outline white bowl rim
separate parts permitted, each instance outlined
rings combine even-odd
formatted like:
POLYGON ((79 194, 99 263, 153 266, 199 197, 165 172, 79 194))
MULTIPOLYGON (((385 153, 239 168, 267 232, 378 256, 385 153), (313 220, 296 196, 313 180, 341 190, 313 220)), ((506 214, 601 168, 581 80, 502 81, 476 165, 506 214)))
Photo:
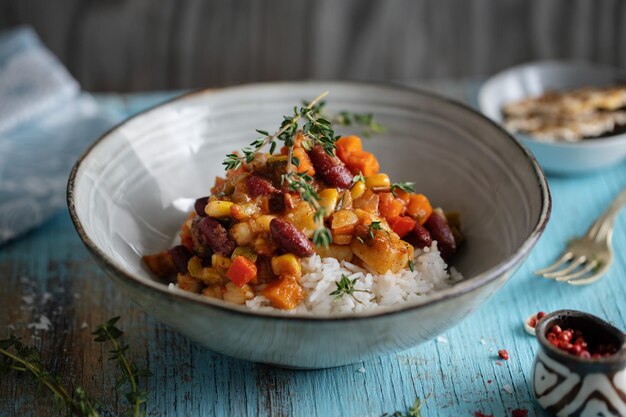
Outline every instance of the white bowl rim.
POLYGON ((306 81, 285 81, 242 84, 217 88, 210 88, 195 90, 173 98, 136 114, 109 129, 84 151, 73 167, 68 180, 66 197, 70 217, 79 236, 93 257, 120 277, 124 277, 129 284, 154 291, 163 298, 189 301, 202 306, 249 317, 310 322, 331 322, 360 320, 404 313, 428 306, 444 300, 460 296, 473 291, 495 280, 510 270, 527 255, 544 231, 550 216, 552 204, 548 183, 542 169, 530 151, 519 141, 493 121, 481 113, 462 103, 421 89, 397 83, 386 82, 305 80, 306 81), (345 313, 338 315, 315 315, 308 313, 289 314, 281 311, 259 311, 181 290, 171 290, 167 285, 154 281, 147 281, 119 266, 95 244, 85 231, 77 214, 74 199, 76 178, 82 163, 96 147, 110 137, 111 133, 137 118, 175 102, 183 101, 193 96, 213 94, 230 91, 234 89, 248 89, 258 87, 316 85, 322 86, 337 85, 357 87, 374 87, 400 90, 427 97, 472 113, 497 129, 507 138, 514 143, 530 162, 541 194, 541 212, 531 233, 514 253, 501 262, 483 272, 463 280, 448 288, 436 291, 421 300, 388 308, 373 309, 358 313, 345 313))
MULTIPOLYGON (((484 96, 487 85, 495 82, 500 78, 527 68, 535 67, 558 66, 565 68, 580 69, 584 67, 601 70, 612 71, 623 74, 626 81, 626 70, 609 65, 582 60, 565 60, 551 59, 549 60, 540 60, 532 61, 517 65, 503 70, 491 76, 482 83, 478 91, 477 98, 478 106, 480 111, 484 116, 485 102, 487 101, 484 96)), ((514 136, 523 140, 542 146, 567 149, 578 148, 594 148, 606 146, 613 146, 622 142, 626 142, 626 133, 622 133, 615 135, 581 140, 577 142, 555 141, 543 141, 526 134, 516 133, 514 136)), ((495 123, 499 124, 496 120, 495 123)))

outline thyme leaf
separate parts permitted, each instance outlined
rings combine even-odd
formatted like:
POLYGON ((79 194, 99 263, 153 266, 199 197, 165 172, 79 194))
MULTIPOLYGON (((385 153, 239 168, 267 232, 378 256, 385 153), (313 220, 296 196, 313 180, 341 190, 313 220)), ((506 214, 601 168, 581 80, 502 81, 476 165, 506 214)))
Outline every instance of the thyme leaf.
POLYGON ((374 230, 382 230, 382 228, 380 224, 382 222, 378 221, 374 221, 369 225, 368 230, 368 235, 370 239, 374 239, 375 235, 374 234, 374 230))
POLYGON ((354 176, 353 179, 353 183, 355 184, 360 181, 364 183, 366 182, 364 175, 360 171, 359 174, 354 176))
POLYGON ((415 183, 411 182, 401 182, 397 183, 393 183, 390 188, 390 190, 395 197, 397 197, 396 191, 398 190, 398 189, 403 191, 409 193, 415 192, 415 183))
POLYGON ((364 137, 369 137, 373 134, 383 133, 387 130, 384 126, 376 121, 372 113, 355 113, 346 111, 342 111, 333 119, 338 125, 345 126, 360 125, 362 128, 362 133, 364 137))
POLYGON ((343 273, 339 281, 335 281, 336 289, 328 295, 335 296, 335 299, 341 299, 345 295, 352 296, 355 301, 362 303, 354 297, 354 292, 363 292, 371 294, 371 291, 367 290, 359 290, 354 288, 358 278, 351 279, 343 273))
POLYGON ((408 409, 406 413, 402 413, 401 411, 397 411, 390 415, 386 413, 380 417, 422 417, 421 409, 425 403, 429 396, 426 396, 423 401, 418 397, 417 397, 412 406, 408 409))

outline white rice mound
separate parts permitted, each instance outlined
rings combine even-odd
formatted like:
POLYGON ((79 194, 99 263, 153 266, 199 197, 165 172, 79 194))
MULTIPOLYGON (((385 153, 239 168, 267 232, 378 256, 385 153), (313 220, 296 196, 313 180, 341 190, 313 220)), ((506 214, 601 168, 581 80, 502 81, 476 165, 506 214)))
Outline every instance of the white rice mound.
POLYGON ((361 312, 383 307, 389 307, 417 301, 434 291, 446 288, 463 279, 460 273, 453 268, 448 269, 437 248, 437 243, 433 242, 431 248, 416 249, 414 259, 414 272, 407 269, 396 274, 389 272, 379 275, 346 261, 339 261, 333 258, 321 258, 317 254, 302 260, 303 275, 300 282, 307 294, 303 302, 295 309, 287 311, 273 308, 268 299, 262 296, 257 296, 246 302, 246 307, 252 310, 263 311, 279 311, 293 314, 298 313, 308 313, 316 315, 330 315, 361 312), (342 274, 347 276, 350 280, 357 279, 354 287, 356 291, 351 295, 345 294, 339 298, 329 294, 337 289, 336 282, 341 279, 342 274))

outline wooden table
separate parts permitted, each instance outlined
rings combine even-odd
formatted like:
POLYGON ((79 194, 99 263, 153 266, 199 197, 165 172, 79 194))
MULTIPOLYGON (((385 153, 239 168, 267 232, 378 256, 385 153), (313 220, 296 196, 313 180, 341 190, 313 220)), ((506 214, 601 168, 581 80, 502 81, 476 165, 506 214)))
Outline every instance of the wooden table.
MULTIPOLYGON (((581 177, 549 177, 553 200, 552 220, 528 260, 506 286, 478 311, 441 337, 411 350, 340 368, 315 371, 292 371, 235 360, 207 350, 147 316, 116 290, 90 257, 77 236, 66 212, 62 212, 40 228, 0 248, 0 338, 13 332, 41 349, 44 359, 68 386, 77 383, 96 395, 119 416, 124 401, 111 393, 116 371, 112 365, 102 365, 107 351, 91 340, 90 330, 111 316, 122 315, 120 326, 128 332, 124 339, 131 346, 130 355, 141 365, 148 366, 155 375, 148 382, 148 414, 158 416, 376 416, 407 408, 417 397, 429 397, 423 409, 423 416, 472 416, 478 411, 498 417, 509 416, 514 408, 529 409, 529 416, 542 414, 533 400, 530 385, 530 370, 537 342, 523 331, 522 320, 535 311, 574 308, 593 313, 607 319, 622 329, 626 329, 626 214, 618 220, 613 242, 618 257, 608 275, 595 285, 580 288, 537 278, 530 272, 551 262, 569 238, 582 233, 626 184, 626 163, 597 174, 581 177), (41 316, 49 317, 52 327, 47 331, 29 329, 28 324, 40 321, 41 316), (496 351, 502 348, 509 350, 510 360, 498 362, 496 351)), ((52 415, 49 401, 37 399, 35 387, 26 381, 3 376, 0 382, 0 416, 52 415)), ((121 118, 170 97, 172 93, 127 95, 102 95, 97 97, 101 104, 121 118)), ((473 98, 477 83, 445 83, 430 85, 431 89, 462 100, 473 98)))

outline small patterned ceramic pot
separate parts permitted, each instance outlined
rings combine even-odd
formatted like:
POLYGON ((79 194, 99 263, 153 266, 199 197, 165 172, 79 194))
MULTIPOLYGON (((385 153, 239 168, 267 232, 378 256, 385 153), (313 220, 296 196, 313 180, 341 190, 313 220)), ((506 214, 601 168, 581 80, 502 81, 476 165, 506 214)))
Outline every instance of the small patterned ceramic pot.
POLYGON ((626 416, 626 335, 618 329, 597 317, 586 313, 570 310, 560 310, 544 316, 537 324, 536 332, 540 345, 535 358, 532 377, 534 393, 537 400, 544 409, 560 417, 570 416, 599 417, 626 416), (617 353, 608 357, 596 359, 582 359, 560 350, 547 341, 546 334, 553 325, 581 330, 590 345, 594 343, 611 343, 621 347, 617 353))

